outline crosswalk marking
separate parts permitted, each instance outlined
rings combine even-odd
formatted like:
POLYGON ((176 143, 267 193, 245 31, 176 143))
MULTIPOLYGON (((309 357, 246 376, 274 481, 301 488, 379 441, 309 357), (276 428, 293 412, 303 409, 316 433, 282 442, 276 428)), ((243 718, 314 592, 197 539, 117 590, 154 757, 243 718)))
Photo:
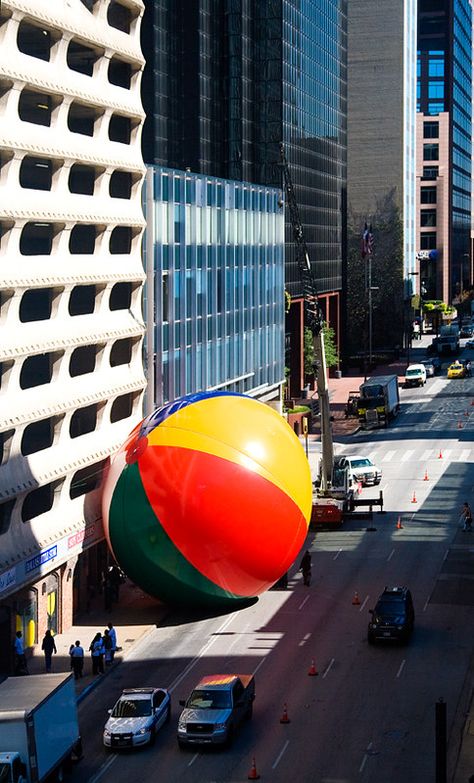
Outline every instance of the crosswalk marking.
POLYGON ((396 451, 392 450, 387 452, 382 461, 384 462, 388 462, 391 461, 396 453, 396 451))
POLYGON ((459 458, 459 461, 463 462, 467 462, 469 458, 470 452, 471 454, 471 449, 463 449, 459 458))
POLYGON ((423 451, 423 452, 420 459, 421 461, 425 461, 431 458, 431 457, 433 453, 433 449, 427 449, 423 451))
POLYGON ((407 449, 403 454, 401 458, 401 462, 405 462, 411 459, 412 455, 413 455, 415 450, 413 450, 407 449))

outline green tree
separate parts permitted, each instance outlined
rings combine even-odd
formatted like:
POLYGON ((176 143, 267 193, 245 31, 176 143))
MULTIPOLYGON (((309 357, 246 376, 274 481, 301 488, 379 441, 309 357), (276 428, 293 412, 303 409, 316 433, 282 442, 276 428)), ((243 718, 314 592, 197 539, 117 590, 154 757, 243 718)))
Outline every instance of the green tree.
MULTIPOLYGON (((335 341, 335 333, 333 328, 324 322, 323 330, 323 334, 325 353, 326 366, 329 368, 339 365, 339 358, 335 341)), ((314 370, 315 355, 314 346, 314 340, 310 327, 305 327, 304 332, 304 372, 306 377, 312 377, 315 375, 314 370)))

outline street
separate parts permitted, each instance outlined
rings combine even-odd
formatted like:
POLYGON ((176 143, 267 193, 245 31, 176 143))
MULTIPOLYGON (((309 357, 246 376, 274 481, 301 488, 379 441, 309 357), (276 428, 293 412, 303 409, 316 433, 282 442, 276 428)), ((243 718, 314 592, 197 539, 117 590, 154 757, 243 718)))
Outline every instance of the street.
MULTIPOLYGON (((474 634, 471 618, 474 535, 461 531, 458 520, 462 501, 472 501, 474 407, 470 406, 474 379, 447 380, 444 372, 419 389, 401 390, 402 410, 389 429, 362 432, 338 440, 338 453, 368 455, 383 469, 384 514, 375 514, 370 526, 365 518, 349 520, 341 530, 310 532, 308 538, 313 564, 312 586, 304 587, 295 562, 287 591, 269 591, 252 606, 226 616, 197 618, 190 622, 176 614, 142 640, 133 651, 79 706, 85 756, 70 779, 92 783, 114 779, 114 783, 159 779, 189 783, 236 783, 247 779, 253 763, 261 779, 281 783, 291 780, 315 783, 427 783, 435 779, 435 705, 439 698, 446 700, 450 764, 455 753, 465 678, 470 668, 474 634), (244 724, 229 750, 179 751, 175 737, 179 703, 204 673, 256 673, 256 697, 252 721, 244 724), (108 711, 123 688, 148 685, 168 687, 172 695, 172 720, 160 732, 154 747, 131 752, 107 754, 102 745, 102 730, 108 711), (368 613, 385 585, 409 585, 415 601, 415 633, 407 646, 367 646, 368 613), (290 723, 279 723, 286 703, 290 723), (319 676, 307 676, 313 660, 319 676), (352 604, 356 591, 361 603, 352 604)), ((363 493, 377 495, 379 487, 363 489, 363 493)))

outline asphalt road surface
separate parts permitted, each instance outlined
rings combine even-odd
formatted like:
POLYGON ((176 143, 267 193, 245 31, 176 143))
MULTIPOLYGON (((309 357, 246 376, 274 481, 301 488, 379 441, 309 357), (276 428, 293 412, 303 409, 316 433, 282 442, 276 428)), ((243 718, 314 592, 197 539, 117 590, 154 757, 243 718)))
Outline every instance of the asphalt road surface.
MULTIPOLYGON (((467 673, 470 668, 474 637, 472 610, 474 602, 474 534, 464 533, 459 526, 459 511, 463 500, 473 501, 474 453, 474 408, 471 404, 474 379, 448 380, 444 375, 429 379, 424 389, 402 390, 402 413, 387 430, 361 432, 338 444, 338 452, 369 455, 383 470, 384 514, 376 514, 371 525, 364 519, 350 519, 341 530, 309 533, 314 568, 312 585, 305 588, 295 563, 287 591, 270 591, 250 607, 225 616, 188 618, 176 615, 146 637, 125 661, 79 706, 85 757, 73 772, 72 781, 95 783, 130 783, 159 780, 184 783, 237 783, 247 780, 253 761, 262 780, 274 783, 430 783, 435 780, 435 703, 442 697, 447 705, 450 765, 455 755, 467 673), (177 748, 176 729, 180 698, 185 698, 197 680, 206 673, 256 673, 256 696, 253 719, 243 726, 229 750, 182 751, 177 748), (122 687, 168 686, 172 697, 172 721, 159 732, 155 746, 131 752, 107 753, 102 746, 102 728, 122 687), (385 585, 408 585, 413 593, 416 613, 415 632, 408 646, 367 645, 368 613, 385 585), (279 723, 286 703, 290 724, 279 723), (313 660, 319 676, 307 676, 313 660), (356 590, 361 604, 352 604, 356 590)), ((377 495, 378 489, 365 488, 363 493, 377 495)))

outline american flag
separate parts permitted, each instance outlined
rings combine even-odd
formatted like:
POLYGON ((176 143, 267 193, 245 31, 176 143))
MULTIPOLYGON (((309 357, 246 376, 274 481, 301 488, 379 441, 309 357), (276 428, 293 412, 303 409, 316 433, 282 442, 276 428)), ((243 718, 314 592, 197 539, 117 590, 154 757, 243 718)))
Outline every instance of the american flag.
POLYGON ((372 231, 372 225, 368 226, 366 222, 365 224, 361 244, 361 254, 362 258, 372 254, 374 245, 374 239, 372 231))

